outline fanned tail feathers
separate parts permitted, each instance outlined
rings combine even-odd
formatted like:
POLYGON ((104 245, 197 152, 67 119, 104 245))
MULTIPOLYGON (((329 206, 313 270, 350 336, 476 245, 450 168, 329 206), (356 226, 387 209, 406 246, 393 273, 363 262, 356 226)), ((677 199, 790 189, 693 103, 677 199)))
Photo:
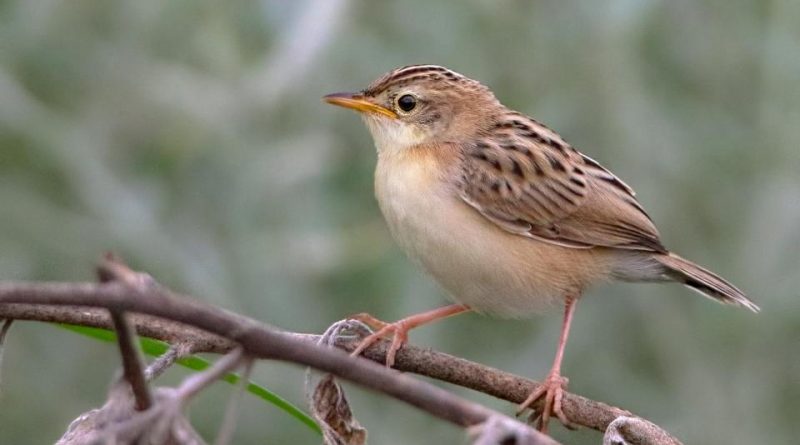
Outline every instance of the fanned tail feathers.
POLYGON ((671 253, 664 255, 657 255, 653 257, 666 267, 668 276, 705 296, 716 300, 722 303, 745 307, 754 312, 759 312, 760 308, 754 303, 740 290, 724 279, 710 271, 692 262, 671 253))

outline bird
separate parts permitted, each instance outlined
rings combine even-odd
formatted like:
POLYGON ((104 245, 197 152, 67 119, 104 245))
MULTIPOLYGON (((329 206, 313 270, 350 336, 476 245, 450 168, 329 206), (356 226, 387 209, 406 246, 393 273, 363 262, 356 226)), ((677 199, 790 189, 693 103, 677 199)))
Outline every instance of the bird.
POLYGON ((323 101, 359 112, 373 139, 378 154, 374 180, 375 195, 392 237, 412 261, 432 276, 454 303, 387 324, 365 313, 359 316, 377 330, 363 339, 353 352, 355 356, 380 339, 392 336, 385 363, 391 368, 397 351, 407 342, 409 329, 467 311, 503 318, 527 318, 563 304, 563 320, 553 365, 540 386, 517 408, 518 415, 541 400, 531 419, 544 432, 552 415, 569 427, 570 422, 562 410, 562 398, 568 382, 560 370, 576 304, 587 289, 597 284, 612 281, 639 282, 678 282, 712 300, 758 312, 760 308, 735 286, 718 275, 666 249, 654 222, 637 200, 633 189, 594 159, 578 151, 554 131, 533 118, 504 106, 486 85, 439 65, 409 65, 387 72, 361 91, 325 95, 323 101))

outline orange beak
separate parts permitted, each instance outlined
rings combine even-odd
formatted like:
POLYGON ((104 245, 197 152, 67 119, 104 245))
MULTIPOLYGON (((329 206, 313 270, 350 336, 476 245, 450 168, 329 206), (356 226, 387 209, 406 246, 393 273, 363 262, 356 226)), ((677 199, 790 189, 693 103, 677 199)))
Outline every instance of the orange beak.
POLYGON ((397 118, 397 114, 391 110, 371 102, 365 98, 362 93, 333 93, 323 97, 324 101, 331 104, 355 110, 359 112, 364 112, 380 114, 395 119, 397 118))

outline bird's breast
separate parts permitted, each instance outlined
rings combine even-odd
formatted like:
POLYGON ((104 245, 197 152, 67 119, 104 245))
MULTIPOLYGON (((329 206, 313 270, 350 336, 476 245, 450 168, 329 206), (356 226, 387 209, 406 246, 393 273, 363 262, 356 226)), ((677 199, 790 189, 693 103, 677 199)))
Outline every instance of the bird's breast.
POLYGON ((509 233, 499 228, 463 202, 435 157, 424 154, 384 154, 379 156, 375 179, 376 196, 393 238, 413 261, 433 276, 454 301, 469 305, 475 310, 505 317, 521 318, 551 306, 569 294, 574 294, 603 275, 592 261, 595 252, 561 247, 509 233))

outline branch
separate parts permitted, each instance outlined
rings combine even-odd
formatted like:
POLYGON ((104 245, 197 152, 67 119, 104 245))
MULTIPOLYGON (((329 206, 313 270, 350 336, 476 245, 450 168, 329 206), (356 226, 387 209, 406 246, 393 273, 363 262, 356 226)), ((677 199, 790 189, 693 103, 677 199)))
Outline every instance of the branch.
MULTIPOLYGON (((413 373, 472 389, 514 403, 522 402, 532 390, 538 387, 539 383, 510 373, 436 351, 407 344, 396 355, 395 370, 413 373)), ((130 317, 140 335, 171 342, 192 344, 192 352, 226 353, 233 349, 235 343, 223 338, 189 326, 170 322, 149 316, 136 314, 130 317)), ((91 308, 80 308, 65 306, 47 306, 24 304, 1 304, 0 309, 0 318, 27 320, 72 324, 109 329, 113 329, 105 311, 91 308)), ((633 417, 651 423, 626 410, 565 392, 563 404, 564 411, 573 423, 603 432, 618 417, 633 417)), ((378 342, 364 352, 363 356, 378 363, 384 363, 387 342, 378 342)), ((359 342, 358 338, 338 337, 336 346, 351 352, 359 342)), ((320 336, 311 334, 290 334, 305 342, 316 343, 320 336)), ((680 444, 679 440, 662 431, 663 440, 654 443, 665 444, 680 444)))
POLYGON ((152 396, 148 387, 143 368, 143 361, 136 343, 134 330, 128 322, 124 312, 119 312, 111 309, 109 312, 114 325, 117 336, 117 340, 122 358, 124 378, 128 381, 132 390, 135 400, 135 408, 140 411, 148 409, 152 404, 152 396))
MULTIPOLYGON (((478 391, 519 405, 530 393, 538 388, 541 383, 494 368, 430 349, 406 345, 397 352, 394 368, 401 371, 414 373, 478 391)), ((631 412, 574 394, 565 392, 562 407, 565 414, 575 424, 603 432, 619 416, 638 417, 631 412)), ((383 362, 389 342, 381 342, 369 348, 364 352, 364 356, 379 363, 383 362)), ((359 338, 341 338, 335 344, 341 348, 351 352, 359 343, 359 338)))
MULTIPOLYGON (((128 320, 125 312, 110 308, 109 312, 114 329, 117 335, 117 340, 122 360, 124 377, 130 385, 135 399, 135 409, 139 411, 147 410, 152 406, 153 398, 148 386, 144 371, 143 360, 135 340, 136 333, 128 320)), ((144 274, 137 274, 109 253, 97 269, 98 280, 102 283, 117 281, 134 289, 151 284, 153 280, 146 280, 144 274)))
MULTIPOLYGON (((230 340, 186 324, 179 323, 148 315, 140 314, 128 314, 129 320, 135 327, 137 333, 142 336, 160 340, 175 345, 183 345, 185 349, 184 355, 203 352, 221 354, 229 352, 235 347, 235 343, 230 340)), ((45 305, 24 303, 26 304, 0 304, 0 318, 68 324, 114 330, 114 327, 107 310, 89 307, 72 305, 45 305)))
MULTIPOLYGON (((308 337, 281 332, 250 319, 171 292, 157 285, 133 288, 117 281, 105 283, 0 283, 0 312, 10 308, 25 309, 30 318, 32 307, 28 305, 73 306, 81 306, 79 312, 85 312, 84 306, 127 312, 134 312, 162 318, 201 329, 241 345, 247 353, 256 357, 294 362, 328 372, 406 402, 443 419, 464 427, 475 426, 501 414, 484 407, 462 399, 427 382, 419 381, 366 360, 354 360, 342 351, 319 346, 310 342, 308 337)), ((552 439, 520 424, 536 444, 556 444, 552 439)), ((94 321, 108 324, 107 320, 90 317, 94 321)), ((57 314, 51 309, 46 312, 52 319, 57 314)))
MULTIPOLYGON (((227 353, 236 347, 235 336, 254 326, 285 337, 289 342, 302 342, 305 349, 310 342, 316 344, 321 337, 316 335, 280 332, 267 328, 255 321, 228 313, 212 314, 221 310, 188 300, 159 286, 150 275, 133 271, 113 256, 108 255, 98 269, 100 280, 108 284, 116 283, 125 286, 130 295, 125 303, 132 303, 139 299, 149 299, 151 303, 170 300, 201 312, 212 312, 211 316, 228 316, 235 327, 228 335, 221 331, 207 332, 189 316, 183 325, 180 318, 168 315, 185 309, 166 310, 168 321, 151 315, 126 314, 139 334, 169 342, 173 345, 173 352, 183 355, 198 352, 227 353)), ((515 403, 520 403, 541 384, 494 368, 427 349, 406 345, 398 352, 395 368, 400 371, 411 372, 472 389, 515 403)), ((563 408, 568 417, 576 424, 606 432, 615 420, 625 418, 638 425, 647 425, 646 432, 629 434, 630 438, 650 439, 651 443, 675 445, 681 443, 652 423, 625 410, 565 392, 563 408)), ((105 310, 93 308, 12 303, 0 305, 0 318, 33 320, 66 323, 105 328, 114 327, 105 310)), ((80 292, 89 299, 103 298, 96 294, 109 291, 98 286, 88 289, 86 283, 17 284, 0 285, 0 303, 4 302, 3 295, 21 291, 42 299, 54 298, 60 301, 51 304, 63 304, 63 298, 80 292)), ((379 342, 365 351, 364 357, 384 364, 387 342, 379 342)), ((336 336, 335 346, 351 352, 360 342, 360 336, 336 336)), ((278 355, 261 355, 256 351, 247 351, 253 356, 298 361, 278 355)), ((146 309, 134 303, 131 311, 149 313, 146 309)), ((114 288, 112 293, 119 297, 126 290, 114 288)), ((120 310, 115 302, 107 306, 112 311, 120 310)))

